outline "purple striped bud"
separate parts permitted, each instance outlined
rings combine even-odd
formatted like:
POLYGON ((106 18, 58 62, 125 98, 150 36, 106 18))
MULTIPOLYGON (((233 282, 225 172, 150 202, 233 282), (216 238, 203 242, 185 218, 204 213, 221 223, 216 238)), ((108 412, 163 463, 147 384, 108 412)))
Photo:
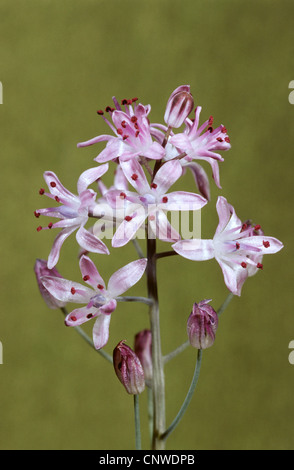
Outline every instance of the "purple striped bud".
POLYGON ((165 122, 169 127, 178 128, 180 127, 191 112, 194 106, 194 102, 193 97, 190 92, 190 85, 183 85, 174 90, 174 91, 169 97, 164 117, 165 122))
POLYGON ((145 382, 148 387, 151 387, 152 383, 152 334, 150 330, 146 329, 139 332, 135 337, 135 341, 134 350, 140 361, 144 370, 145 382))
POLYGON ((56 268, 48 269, 47 265, 47 261, 41 259, 37 259, 35 263, 34 269, 39 289, 42 296, 44 300, 48 307, 52 309, 56 309, 61 308, 66 306, 66 302, 59 301, 51 294, 49 292, 44 286, 41 280, 42 276, 52 276, 62 278, 62 277, 56 268))
POLYGON ((113 362, 115 371, 117 376, 120 381, 124 386, 126 390, 129 394, 135 395, 139 394, 143 392, 145 388, 145 381, 143 368, 139 359, 132 349, 126 345, 124 341, 121 341, 116 347, 113 352, 113 362))
POLYGON ((218 325, 218 316, 214 309, 208 304, 211 300, 204 300, 198 303, 200 304, 195 303, 191 314, 189 317, 187 325, 187 331, 190 343, 194 347, 198 349, 206 349, 212 346, 215 340, 215 336, 218 325))

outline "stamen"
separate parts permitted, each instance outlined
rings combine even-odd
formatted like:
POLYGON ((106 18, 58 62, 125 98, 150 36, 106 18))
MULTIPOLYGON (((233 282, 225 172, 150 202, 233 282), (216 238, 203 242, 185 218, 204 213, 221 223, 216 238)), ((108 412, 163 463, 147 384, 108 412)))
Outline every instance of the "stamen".
POLYGON ((93 314, 88 314, 87 317, 89 319, 91 319, 93 316, 93 314))
POLYGON ((38 226, 40 227, 37 227, 36 231, 37 229, 37 232, 39 232, 43 229, 42 226, 38 226))
POLYGON ((74 322, 78 321, 76 320, 78 319, 74 316, 70 317, 70 320, 74 322))
POLYGON ((130 222, 132 219, 132 217, 130 216, 126 216, 125 219, 125 221, 130 222))
POLYGON ((246 230, 248 226, 245 222, 242 226, 241 231, 242 232, 246 230))
POLYGON ((60 200, 58 196, 55 196, 55 198, 56 202, 60 203, 60 200))
POLYGON ((123 140, 125 140, 129 138, 129 135, 124 135, 123 138, 123 140))
POLYGON ((132 102, 134 102, 138 101, 138 98, 136 97, 134 98, 132 98, 132 102))
POLYGON ((138 179, 138 175, 134 173, 131 177, 133 179, 131 180, 137 181, 138 179))
POLYGON ((135 137, 137 138, 139 136, 140 132, 139 130, 137 131, 136 132, 135 137))
POLYGON ((213 127, 209 126, 207 129, 207 132, 208 130, 211 134, 213 131, 213 127))
POLYGON ((156 183, 152 183, 151 186, 151 188, 156 189, 157 188, 157 184, 156 183))
POLYGON ((113 108, 109 106, 108 105, 105 109, 106 112, 112 112, 113 108))
POLYGON ((225 137, 225 141, 228 143, 230 143, 230 138, 229 137, 225 137))
POLYGON ((126 121, 122 121, 121 124, 122 127, 125 128, 126 128, 127 124, 126 121))
POLYGON ((89 275, 85 275, 83 278, 83 279, 85 282, 89 280, 90 278, 90 276, 89 275))
POLYGON ((127 99, 123 99, 122 101, 121 99, 121 105, 125 105, 129 102, 128 101, 127 99))
POLYGON ((237 251, 239 248, 240 250, 240 245, 237 241, 236 246, 237 251))
POLYGON ((219 137, 216 139, 216 140, 220 142, 223 142, 223 139, 219 137))
POLYGON ((246 269, 245 268, 247 267, 247 263, 243 262, 241 264, 242 268, 246 269))
POLYGON ((122 199, 126 199, 127 195, 126 197, 126 194, 123 192, 120 193, 120 198, 122 199))
POLYGON ((73 296, 76 292, 76 290, 73 286, 71 289, 71 293, 73 296))
POLYGON ((123 135, 123 130, 119 128, 118 130, 117 128, 117 132, 119 135, 123 135))
POLYGON ((221 131, 223 133, 227 133, 227 131, 226 127, 223 127, 221 131))
POLYGON ((136 116, 132 116, 131 119, 132 122, 135 123, 137 122, 138 118, 136 116))
POLYGON ((104 286, 100 284, 98 284, 97 287, 99 290, 103 290, 104 288, 104 286))
POLYGON ((41 214, 36 211, 34 211, 34 214, 36 218, 39 218, 41 214))
POLYGON ((39 194, 42 195, 45 193, 45 189, 41 188, 39 191, 39 194))
POLYGON ((254 230, 258 231, 259 230, 261 229, 261 225, 257 224, 256 226, 255 224, 254 230))
POLYGON ((263 245, 265 248, 269 248, 270 246, 270 242, 268 241, 263 241, 263 245))
POLYGON ((104 111, 102 110, 98 110, 97 113, 99 115, 104 115, 104 111))
POLYGON ((208 124, 210 126, 212 126, 214 120, 213 116, 210 116, 208 124))
POLYGON ((162 202, 165 203, 169 202, 168 201, 168 196, 167 198, 166 196, 162 198, 162 202))
POLYGON ((155 215, 150 215, 149 218, 150 221, 154 221, 155 219, 155 215))
POLYGON ((263 264, 259 263, 257 265, 258 270, 259 269, 263 269, 263 264))
POLYGON ((56 182, 52 181, 51 183, 50 181, 50 186, 53 188, 57 187, 56 186, 56 182))
POLYGON ((52 229, 53 225, 53 224, 51 221, 48 225, 48 228, 51 229, 52 229))

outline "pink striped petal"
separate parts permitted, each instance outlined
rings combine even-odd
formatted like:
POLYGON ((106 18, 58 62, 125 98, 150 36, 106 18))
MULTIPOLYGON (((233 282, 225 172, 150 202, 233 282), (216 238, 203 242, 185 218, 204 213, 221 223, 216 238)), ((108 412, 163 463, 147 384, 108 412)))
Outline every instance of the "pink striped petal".
POLYGON ((200 261, 207 260, 214 258, 214 246, 212 240, 193 239, 189 240, 183 240, 178 242, 172 246, 177 253, 185 258, 196 261, 200 261))
POLYGON ((101 285, 105 290, 105 284, 103 279, 99 273, 97 269, 95 264, 93 262, 88 256, 84 255, 80 258, 79 266, 80 264, 80 269, 82 274, 83 280, 89 284, 95 289, 97 290, 97 286, 99 285, 99 289, 102 291, 104 289, 100 289, 101 285))
POLYGON ((76 235, 76 237, 77 241, 81 248, 82 248, 90 252, 97 253, 105 254, 109 254, 109 251, 105 244, 100 240, 92 233, 82 227, 81 226, 76 235))
POLYGON ((139 229, 143 224, 147 216, 144 209, 132 214, 131 216, 127 216, 125 220, 120 224, 115 233, 112 240, 112 246, 116 248, 121 247, 127 244, 135 235, 139 229))
POLYGON ((93 295, 93 290, 78 283, 61 278, 52 276, 44 276, 41 280, 44 286, 50 293, 54 297, 58 300, 65 302, 84 303, 88 303, 90 299, 93 295))
POLYGON ((153 183, 155 185, 157 185, 156 192, 157 195, 161 195, 165 194, 168 190, 182 175, 182 167, 179 161, 169 161, 161 166, 161 167, 156 174, 153 183))
POLYGON ((87 306, 73 310, 65 319, 65 322, 66 326, 73 327, 81 325, 90 320, 96 317, 100 314, 99 309, 98 309, 94 307, 89 308, 87 306))
POLYGON ((111 315, 106 315, 102 314, 97 317, 93 329, 93 339, 94 345, 97 350, 101 349, 107 344, 109 337, 109 328, 111 317, 111 315))
POLYGON ((100 178, 107 172, 109 168, 109 164, 105 164, 103 165, 89 169, 83 172, 80 176, 78 180, 77 187, 79 195, 80 194, 84 191, 93 183, 100 178))
POLYGON ((137 160, 133 159, 127 161, 121 162, 121 167, 123 171, 125 176, 130 183, 136 190, 140 194, 146 194, 150 190, 150 186, 148 182, 145 174, 142 167, 137 160))
POLYGON ((158 204, 158 208, 163 210, 170 211, 176 210, 179 211, 193 211, 198 210, 205 206, 208 201, 200 195, 192 193, 181 191, 169 193, 163 198, 164 203, 158 204))
POLYGON ((58 178, 55 173, 50 171, 46 171, 43 176, 49 189, 51 194, 55 197, 59 198, 64 199, 69 203, 76 205, 78 204, 78 197, 76 196, 68 190, 63 186, 58 178))
POLYGON ((58 234, 53 243, 53 245, 50 253, 48 259, 48 269, 52 269, 57 263, 59 259, 60 253, 61 248, 64 242, 77 228, 77 226, 72 227, 72 226, 69 227, 64 229, 58 234))
POLYGON ((118 296, 125 292, 139 281, 143 275, 145 271, 147 264, 147 259, 140 259, 135 261, 128 264, 114 273, 109 280, 108 287, 108 292, 113 298, 118 296))

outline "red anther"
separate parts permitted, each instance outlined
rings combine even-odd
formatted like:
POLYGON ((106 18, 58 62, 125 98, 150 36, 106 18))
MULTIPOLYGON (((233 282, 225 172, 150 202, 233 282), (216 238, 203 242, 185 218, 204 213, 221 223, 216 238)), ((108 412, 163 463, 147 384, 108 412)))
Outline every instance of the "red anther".
POLYGON ((210 116, 208 124, 210 126, 212 126, 214 120, 213 116, 210 116))
POLYGON ((157 184, 155 183, 151 183, 151 188, 156 189, 157 188, 157 184))
POLYGON ((129 135, 124 135, 123 138, 123 140, 127 140, 129 137, 129 135))
POLYGON ((133 179, 131 180, 137 181, 138 179, 138 175, 134 173, 131 177, 133 179))
POLYGON ((97 113, 99 115, 104 115, 104 111, 102 110, 98 110, 97 113))
POLYGON ((236 246, 237 251, 239 248, 240 250, 240 245, 237 241, 236 246))
POLYGON ((130 222, 132 219, 132 217, 130 216, 126 216, 125 219, 125 221, 130 222))
POLYGON ((134 102, 138 101, 138 98, 136 97, 134 98, 132 98, 132 102, 134 102))
POLYGON ((263 241, 263 245, 265 248, 269 248, 270 246, 270 242, 268 241, 263 241))
POLYGON ((263 269, 263 264, 259 263, 257 265, 258 270, 259 269, 263 269))
POLYGON ((245 222, 242 226, 241 231, 242 232, 246 230, 248 226, 247 225, 245 222))
POLYGON ((126 128, 127 124, 126 121, 122 121, 121 124, 122 127, 125 128, 126 128))
POLYGON ((37 229, 37 232, 39 232, 43 229, 42 226, 38 226, 40 227, 37 227, 36 231, 37 229))
POLYGON ((246 269, 245 268, 247 267, 247 263, 243 262, 241 264, 242 268, 246 269))
POLYGON ((168 201, 168 196, 167 198, 166 196, 162 198, 162 202, 165 203, 169 202, 168 201))
POLYGON ((76 292, 76 290, 73 286, 71 289, 71 293, 73 296, 76 292))
POLYGON ((137 138, 139 136, 140 132, 141 131, 137 130, 135 136, 137 138))
POLYGON ((138 123, 134 123, 134 125, 135 129, 139 130, 139 126, 138 123))
POLYGON ((56 186, 56 182, 52 181, 51 183, 50 181, 50 186, 53 188, 57 187, 56 186))
POLYGON ((126 199, 127 195, 126 197, 126 194, 123 192, 120 193, 120 198, 122 199, 126 199))
POLYGON ((135 123, 137 122, 138 118, 136 116, 132 116, 131 119, 132 122, 135 123))
POLYGON ((48 228, 51 229, 52 229, 53 225, 53 224, 51 221, 48 225, 48 228))
POLYGON ((123 135, 123 131, 120 127, 118 130, 117 128, 117 132, 119 135, 123 135))
POLYGON ((104 288, 105 287, 101 284, 98 284, 97 287, 99 290, 103 290, 104 288))
POLYGON ((230 143, 230 138, 229 137, 225 137, 225 141, 228 143, 230 143))
POLYGON ((76 320, 78 319, 74 316, 70 317, 70 320, 74 322, 78 321, 76 320))
POLYGON ((219 137, 216 139, 216 140, 220 142, 223 142, 223 139, 219 137))
POLYGON ((57 201, 59 204, 60 200, 58 196, 57 196, 55 196, 56 203, 57 201))
POLYGON ((39 213, 36 211, 34 211, 34 214, 36 218, 39 218, 40 217, 40 213, 39 213))
POLYGON ((132 101, 130 98, 128 101, 127 99, 127 103, 128 105, 132 105, 132 101))
POLYGON ((121 104, 124 105, 125 105, 129 102, 128 101, 127 99, 123 99, 122 101, 121 99, 121 104))
POLYGON ((258 231, 259 230, 261 229, 261 225, 257 224, 256 226, 255 224, 254 230, 258 231))
POLYGON ((93 313, 92 315, 91 313, 87 315, 87 318, 90 319, 93 317, 93 313))
POLYGON ((150 221, 154 221, 155 219, 155 215, 150 215, 149 218, 150 221))
POLYGON ((83 278, 83 279, 85 282, 89 280, 90 278, 90 276, 89 275, 85 275, 83 278))
POLYGON ((113 109, 109 106, 108 105, 105 109, 106 112, 111 112, 112 110, 113 109))
POLYGON ((227 133, 227 131, 226 127, 223 127, 221 131, 223 133, 227 133))
POLYGON ((209 126, 207 130, 208 131, 211 133, 213 132, 213 127, 209 126))
POLYGON ((41 188, 39 191, 39 194, 42 195, 45 193, 45 189, 41 188))

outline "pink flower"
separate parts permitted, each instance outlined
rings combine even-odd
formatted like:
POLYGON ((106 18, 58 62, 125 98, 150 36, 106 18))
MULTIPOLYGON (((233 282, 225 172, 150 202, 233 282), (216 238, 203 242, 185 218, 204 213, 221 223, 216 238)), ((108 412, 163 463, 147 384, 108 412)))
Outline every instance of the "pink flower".
POLYGON ((99 142, 107 141, 107 147, 94 159, 99 163, 105 162, 119 158, 120 161, 124 161, 141 156, 155 160, 162 159, 165 153, 164 149, 159 143, 152 140, 150 125, 148 117, 151 107, 140 104, 136 105, 136 100, 123 100, 125 107, 125 111, 123 111, 115 98, 113 98, 116 109, 108 107, 107 110, 111 117, 113 124, 104 117, 104 111, 98 111, 98 114, 102 115, 105 121, 112 130, 115 136, 107 135, 101 135, 84 142, 78 144, 78 147, 84 147, 95 144, 99 142))
POLYGON ((135 395, 139 394, 143 392, 145 388, 145 384, 144 373, 143 368, 139 359, 132 349, 124 343, 126 341, 121 341, 116 347, 113 352, 113 361, 115 372, 117 376, 120 381, 124 386, 126 390, 129 394, 135 395))
MULTIPOLYGON (((271 254, 279 251, 283 248, 283 244, 275 238, 262 235, 254 235, 252 227, 242 223, 236 214, 234 209, 227 201, 224 197, 219 197, 217 203, 217 210, 219 218, 219 223, 214 238, 210 240, 193 239, 180 241, 174 244, 173 247, 176 252, 185 258, 196 261, 208 260, 214 258, 217 260, 223 272, 225 283, 229 290, 234 294, 240 296, 242 287, 247 277, 253 274, 252 270, 262 269, 263 265, 260 262, 262 256, 266 254, 271 254)), ((260 226, 255 226, 258 231, 260 226)))
POLYGON ((44 286, 41 280, 42 277, 47 276, 52 276, 62 278, 62 277, 56 268, 48 269, 46 260, 37 259, 35 263, 34 270, 36 277, 37 283, 41 294, 45 302, 49 308, 54 309, 61 308, 66 306, 66 302, 63 302, 58 300, 50 294, 48 290, 44 286))
MULTIPOLYGON (((120 163, 124 173, 130 184, 136 189, 137 193, 126 191, 124 195, 126 201, 130 201, 137 207, 132 213, 128 212, 128 214, 123 221, 118 227, 112 241, 113 247, 120 247, 125 245, 134 237, 137 232, 144 224, 147 217, 150 227, 150 236, 159 238, 166 241, 174 241, 180 239, 180 235, 173 229, 168 220, 165 211, 198 210, 204 206, 207 202, 204 198, 197 194, 181 191, 167 193, 168 189, 182 176, 182 167, 178 161, 171 161, 163 164, 157 173, 150 186, 141 165, 135 160, 120 163)), ((116 200, 120 195, 119 191, 113 191, 106 194, 111 205, 115 205, 116 200)))
POLYGON ((168 126, 178 128, 181 126, 192 110, 194 106, 194 101, 192 96, 190 92, 190 85, 184 85, 175 89, 169 98, 168 101, 164 117, 165 122, 168 126))
MULTIPOLYGON (((48 268, 52 269, 58 262, 62 245, 67 238, 77 229, 76 239, 78 243, 84 250, 97 253, 110 254, 105 244, 84 227, 88 220, 89 212, 93 211, 96 205, 96 194, 93 190, 87 189, 89 185, 105 174, 108 169, 108 164, 87 170, 80 176, 77 185, 78 195, 74 195, 62 185, 55 173, 47 170, 44 174, 44 178, 51 193, 46 193, 44 189, 39 190, 41 195, 45 195, 50 198, 61 204, 60 206, 36 210, 34 215, 38 218, 42 215, 59 218, 58 222, 49 224, 45 229, 62 228, 62 229, 55 239, 50 253, 48 259, 48 268)), ((39 231, 44 228, 39 226, 37 230, 39 231)))
POLYGON ((87 287, 75 282, 61 278, 50 276, 46 276, 42 278, 42 283, 52 296, 61 301, 85 304, 87 306, 73 310, 66 318, 65 322, 67 326, 77 326, 83 324, 93 318, 97 318, 96 319, 93 329, 93 337, 95 348, 100 349, 104 347, 108 341, 109 335, 109 327, 111 315, 117 306, 116 298, 137 283, 143 275, 147 264, 147 259, 142 259, 132 262, 120 269, 111 276, 107 288, 105 287, 105 283, 94 264, 89 257, 83 255, 80 259, 80 268, 83 280, 92 288, 87 287))
POLYGON ((189 317, 187 324, 187 331, 189 339, 190 345, 198 349, 206 349, 212 346, 215 340, 215 336, 218 326, 218 318, 217 314, 213 308, 207 304, 212 300, 204 300, 198 303, 200 304, 195 303, 191 314, 189 317))
POLYGON ((186 153, 187 157, 181 162, 189 164, 193 160, 205 160, 211 165, 214 179, 217 186, 220 188, 220 182, 218 162, 224 161, 220 154, 216 153, 218 151, 225 151, 231 149, 230 140, 226 128, 222 125, 214 129, 212 128, 213 120, 212 116, 199 127, 199 117, 202 108, 198 106, 195 111, 195 120, 186 119, 186 127, 183 133, 172 135, 169 140, 169 143, 175 146, 179 151, 179 153, 186 153))
POLYGON ((148 387, 152 386, 153 369, 152 360, 152 335, 151 330, 145 329, 136 334, 135 339, 134 350, 140 361, 144 370, 145 382, 148 387))

